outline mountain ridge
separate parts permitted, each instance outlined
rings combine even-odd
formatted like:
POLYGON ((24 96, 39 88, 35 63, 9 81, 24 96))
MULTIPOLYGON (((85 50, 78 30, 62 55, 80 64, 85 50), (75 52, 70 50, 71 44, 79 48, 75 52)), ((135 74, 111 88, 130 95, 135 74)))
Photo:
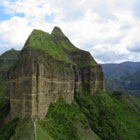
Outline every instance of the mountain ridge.
POLYGON ((27 118, 33 116, 37 116, 42 120, 48 111, 49 103, 56 102, 60 95, 69 103, 73 103, 75 92, 81 92, 84 84, 84 87, 93 95, 98 89, 105 90, 104 85, 104 76, 101 67, 96 63, 94 59, 90 54, 91 53, 76 48, 62 32, 58 27, 55 27, 52 32, 52 34, 50 34, 40 30, 33 30, 29 36, 20 54, 19 59, 15 65, 8 72, 6 78, 6 84, 5 99, 10 99, 11 109, 11 113, 12 117, 27 118))
POLYGON ((30 36, 25 44, 26 47, 22 49, 18 58, 18 59, 3 77, 3 85, 0 86, 0 94, 2 93, 5 97, 0 100, 0 140, 34 140, 34 124, 36 124, 37 140, 116 140, 131 140, 129 139, 139 140, 140 124, 139 126, 140 118, 140 99, 119 92, 109 93, 105 92, 104 81, 104 76, 100 65, 97 64, 91 56, 89 52, 73 48, 72 43, 65 37, 61 35, 59 36, 60 32, 56 35, 51 35, 41 31, 38 35, 38 30, 35 30, 35 36, 30 36), (50 48, 44 49, 45 45, 44 43, 46 38, 51 40, 52 46, 45 46, 50 48), (58 52, 61 52, 69 61, 65 61, 63 56, 57 56, 58 52), (55 54, 46 51, 55 50, 56 50, 55 54), (57 46, 62 49, 61 51, 57 50, 57 46))
POLYGON ((125 62, 118 64, 103 64, 101 65, 104 72, 105 78, 106 89, 109 91, 120 91, 125 92, 137 97, 140 97, 140 87, 139 89, 140 81, 139 77, 140 71, 140 62, 132 62, 128 61, 130 62, 125 62))

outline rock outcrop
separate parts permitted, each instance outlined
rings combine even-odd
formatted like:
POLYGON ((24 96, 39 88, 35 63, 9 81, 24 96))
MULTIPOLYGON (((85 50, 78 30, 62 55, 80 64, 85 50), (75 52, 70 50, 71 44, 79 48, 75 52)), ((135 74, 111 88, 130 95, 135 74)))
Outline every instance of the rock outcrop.
POLYGON ((26 42, 20 54, 19 59, 14 67, 8 71, 6 82, 6 91, 5 98, 10 99, 11 113, 12 117, 18 117, 23 118, 32 117, 36 116, 43 120, 47 112, 50 103, 55 102, 61 95, 68 103, 72 103, 74 97, 74 93, 79 93, 82 91, 83 87, 87 89, 89 93, 93 94, 99 89, 104 91, 104 78, 102 70, 99 64, 98 65, 90 54, 91 53, 76 48, 62 32, 58 27, 55 27, 51 34, 38 30, 33 30, 33 31, 26 42))

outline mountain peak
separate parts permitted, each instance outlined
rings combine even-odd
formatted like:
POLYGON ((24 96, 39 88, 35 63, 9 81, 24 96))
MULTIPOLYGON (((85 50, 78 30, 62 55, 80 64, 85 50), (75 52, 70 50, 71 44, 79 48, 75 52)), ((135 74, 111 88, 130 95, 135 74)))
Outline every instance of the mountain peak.
POLYGON ((33 29, 31 33, 31 34, 35 34, 34 33, 36 34, 45 32, 39 29, 33 29))
POLYGON ((51 34, 62 36, 65 36, 61 29, 59 27, 55 26, 53 29, 51 34))

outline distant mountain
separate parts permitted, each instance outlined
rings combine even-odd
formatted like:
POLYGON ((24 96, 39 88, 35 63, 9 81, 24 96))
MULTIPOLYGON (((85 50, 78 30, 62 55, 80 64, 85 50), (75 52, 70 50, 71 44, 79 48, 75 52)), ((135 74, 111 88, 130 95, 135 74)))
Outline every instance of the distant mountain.
POLYGON ((5 72, 9 69, 9 67, 13 65, 18 58, 20 51, 14 50, 16 49, 12 49, 7 51, 1 55, 0 56, 0 73, 5 72))
POLYGON ((140 97, 140 62, 123 62, 125 63, 115 64, 103 64, 101 65, 104 72, 105 80, 106 87, 107 91, 121 91, 126 92, 134 96, 136 96, 140 97))

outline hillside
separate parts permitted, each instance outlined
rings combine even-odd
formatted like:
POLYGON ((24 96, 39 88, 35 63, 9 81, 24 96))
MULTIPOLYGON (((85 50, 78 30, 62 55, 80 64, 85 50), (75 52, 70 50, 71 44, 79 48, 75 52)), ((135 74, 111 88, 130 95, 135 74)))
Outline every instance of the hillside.
MULTIPOLYGON (((36 120, 37 132, 37 139, 40 140, 71 140, 71 139, 78 140, 108 140, 106 139, 115 140, 130 140, 132 139, 139 140, 140 124, 140 100, 122 93, 115 93, 111 95, 104 93, 99 92, 93 95, 84 92, 83 95, 79 96, 78 93, 75 97, 75 101, 71 105, 65 102, 61 97, 57 102, 50 105, 49 110, 44 120, 36 120)), ((34 128, 32 120, 27 119, 21 120, 17 120, 15 119, 8 123, 9 124, 3 125, 0 129, 0 139, 5 140, 10 140, 23 140, 27 139, 34 140, 34 128)))
POLYGON ((11 66, 15 63, 18 58, 19 54, 19 51, 12 49, 8 51, 7 51, 1 55, 0 56, 0 75, 2 72, 6 72, 9 68, 11 66))
POLYGON ((103 64, 101 65, 104 72, 105 78, 105 82, 107 91, 120 91, 125 92, 137 97, 140 97, 140 80, 139 76, 140 72, 140 62, 123 62, 125 63, 117 64, 103 64))
POLYGON ((0 89, 1 94, 0 105, 0 140, 35 140, 37 137, 37 140, 139 140, 140 134, 140 100, 129 95, 119 92, 115 92, 111 94, 105 91, 104 82, 104 76, 101 67, 87 51, 81 50, 74 46, 70 41, 58 27, 55 27, 51 34, 45 32, 40 30, 33 30, 19 54, 9 55, 16 60, 6 71, 7 72, 3 74, 0 89))
POLYGON ((12 49, 8 51, 7 51, 1 55, 0 56, 0 101, 4 95, 2 94, 4 91, 4 87, 5 75, 7 71, 8 71, 11 66, 13 66, 13 65, 18 59, 19 53, 20 52, 13 49, 12 49))

